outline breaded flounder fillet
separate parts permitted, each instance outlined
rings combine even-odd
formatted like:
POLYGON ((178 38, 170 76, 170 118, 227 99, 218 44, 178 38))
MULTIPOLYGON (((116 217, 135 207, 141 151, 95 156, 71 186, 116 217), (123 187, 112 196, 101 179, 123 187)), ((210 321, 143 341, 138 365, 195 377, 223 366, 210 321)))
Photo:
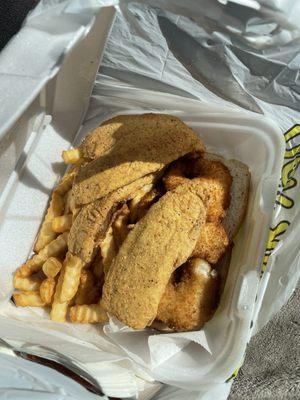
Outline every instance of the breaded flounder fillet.
MULTIPOLYGON (((85 137, 79 147, 81 156, 87 161, 91 161, 102 156, 109 151, 118 143, 132 143, 132 140, 136 138, 144 132, 151 131, 153 129, 162 129, 162 135, 166 131, 174 131, 174 133, 179 130, 194 134, 194 132, 178 118, 174 116, 164 114, 160 114, 146 113, 148 114, 130 115, 120 115, 106 121, 105 121, 98 127, 85 137)), ((204 147, 203 143, 200 152, 204 151, 204 147)))
POLYGON ((138 190, 147 185, 153 184, 157 178, 157 174, 149 174, 115 191, 101 199, 95 201, 87 205, 83 206, 72 225, 70 231, 68 238, 68 247, 70 252, 78 257, 86 263, 90 262, 92 260, 96 247, 99 242, 105 235, 108 229, 114 213, 119 202, 133 198, 138 190))
POLYGON ((152 206, 146 215, 139 221, 128 235, 111 265, 105 281, 102 300, 104 307, 124 323, 135 329, 143 329, 152 322, 156 315, 159 303, 171 275, 173 271, 187 260, 193 250, 201 228, 205 221, 206 215, 205 208, 201 199, 197 192, 197 186, 190 182, 166 194, 156 203, 152 206))
POLYGON ((107 122, 99 128, 97 134, 93 133, 87 137, 81 146, 91 158, 97 156, 94 160, 81 167, 75 179, 73 190, 76 204, 86 204, 103 197, 115 190, 134 181, 147 174, 162 170, 166 165, 188 153, 196 151, 200 153, 204 151, 204 145, 195 132, 176 117, 158 114, 145 114, 143 115, 131 115, 117 117, 107 122), (103 136, 100 134, 103 129, 103 136), (103 142, 107 141, 107 146, 103 142))

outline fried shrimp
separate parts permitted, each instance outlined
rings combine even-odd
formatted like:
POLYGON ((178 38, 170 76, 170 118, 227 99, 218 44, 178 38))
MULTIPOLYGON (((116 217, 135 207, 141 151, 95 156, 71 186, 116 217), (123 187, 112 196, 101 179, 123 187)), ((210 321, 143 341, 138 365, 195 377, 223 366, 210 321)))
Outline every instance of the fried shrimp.
MULTIPOLYGON (((210 319, 217 305, 218 298, 217 295, 219 282, 217 274, 206 261, 198 258, 190 259, 190 260, 180 268, 181 275, 178 282, 174 281, 174 276, 168 284, 159 304, 157 315, 156 319, 164 323, 170 328, 176 331, 187 331, 199 329, 210 319)), ((173 275, 176 275, 177 270, 173 275)))

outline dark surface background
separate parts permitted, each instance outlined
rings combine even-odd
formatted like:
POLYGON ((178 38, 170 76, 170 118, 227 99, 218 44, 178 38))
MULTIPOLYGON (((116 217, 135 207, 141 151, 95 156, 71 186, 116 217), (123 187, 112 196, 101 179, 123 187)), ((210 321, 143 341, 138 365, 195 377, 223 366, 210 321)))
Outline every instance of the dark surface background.
MULTIPOLYGON (((244 364, 233 384, 229 400, 296 400, 300 399, 300 348, 299 344, 300 332, 300 291, 299 287, 287 304, 283 308, 256 336, 252 338, 248 347, 244 364)), ((29 11, 38 3, 38 0, 0 0, 0 50, 4 47, 9 40, 20 28, 24 19, 29 11)))
POLYGON ((0 0, 0 51, 4 47, 9 40, 20 28, 24 19, 29 11, 31 9, 37 4, 38 0, 0 0))

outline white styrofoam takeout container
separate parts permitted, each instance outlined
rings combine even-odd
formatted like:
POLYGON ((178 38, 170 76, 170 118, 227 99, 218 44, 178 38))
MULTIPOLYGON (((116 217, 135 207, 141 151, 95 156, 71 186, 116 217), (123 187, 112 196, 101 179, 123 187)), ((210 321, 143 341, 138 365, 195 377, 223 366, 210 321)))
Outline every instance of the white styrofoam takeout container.
MULTIPOLYGON (((268 119, 237 113, 210 113, 207 105, 207 112, 192 115, 180 113, 180 117, 201 136, 209 151, 220 154, 226 158, 234 158, 245 162, 251 169, 251 187, 247 215, 246 219, 236 239, 229 273, 220 305, 213 319, 206 325, 205 330, 212 353, 210 356, 201 346, 191 342, 183 351, 190 356, 184 362, 178 360, 180 353, 151 371, 153 376, 160 381, 162 373, 165 377, 165 382, 187 389, 196 383, 199 388, 209 387, 214 383, 224 382, 230 375, 234 366, 238 365, 243 356, 247 342, 250 338, 250 326, 259 275, 259 269, 263 255, 279 177, 284 146, 281 135, 268 119)), ((0 232, 0 239, 3 257, 0 262, 2 268, 11 272, 1 278, 11 281, 12 273, 18 265, 26 259, 31 252, 34 239, 39 228, 42 216, 48 202, 48 193, 43 192, 43 187, 52 187, 57 177, 51 166, 60 161, 60 152, 71 144, 55 132, 50 123, 44 133, 31 142, 27 142, 25 149, 27 156, 25 164, 19 166, 11 178, 1 198, 1 213, 3 217, 0 232), (29 185, 31 175, 35 175, 35 184, 29 185)), ((6 308, 0 307, 0 316, 10 319, 13 306, 6 303, 6 308)), ((4 286, 11 289, 4 293, 5 300, 9 298, 12 288, 11 282, 6 282, 4 286)), ((21 311, 11 319, 26 320, 21 311)), ((15 333, 14 338, 20 340, 22 335, 15 333)), ((132 114, 142 110, 130 110, 132 114)))
MULTIPOLYGON (((187 389, 196 382, 199 389, 209 388, 214 383, 224 382, 241 362, 247 344, 250 339, 250 328, 262 260, 264 253, 277 190, 285 148, 285 144, 280 131, 270 119, 244 112, 240 112, 219 109, 201 104, 197 113, 180 111, 170 113, 178 116, 198 134, 205 144, 208 152, 221 155, 227 159, 237 159, 247 164, 251 172, 251 182, 248 206, 245 220, 238 234, 234 239, 234 244, 229 271, 224 291, 217 311, 212 320, 206 324, 205 331, 212 354, 210 355, 202 348, 193 342, 183 350, 190 355, 185 363, 176 355, 166 363, 159 366, 152 371, 155 377, 160 381, 162 373, 166 378, 166 383, 187 389)), ((150 112, 148 108, 144 110, 131 108, 105 115, 104 121, 120 114, 140 114, 144 112, 150 112)), ((165 107, 165 95, 154 92, 157 104, 161 101, 162 107, 160 111, 151 107, 151 112, 162 112, 165 107)), ((82 138, 79 134, 74 145, 78 144, 82 138)), ((169 107, 176 106, 169 101, 169 107)), ((99 117, 98 122, 103 122, 99 117)))
MULTIPOLYGON (((48 316, 33 309, 25 315, 24 310, 15 308, 9 301, 12 291, 12 273, 30 254, 48 201, 49 193, 63 172, 60 157, 60 152, 79 140, 82 121, 86 111, 92 76, 91 72, 79 81, 74 66, 79 65, 83 57, 98 62, 113 15, 110 9, 102 9, 90 33, 66 58, 57 73, 28 105, 22 116, 13 122, 5 138, 6 144, 0 148, 0 162, 3 166, 0 203, 0 266, 2 273, 0 277, 0 336, 5 339, 22 341, 48 347, 74 358, 83 364, 90 357, 100 361, 103 354, 99 335, 99 347, 87 343, 70 325, 61 326, 49 324, 48 316), (15 154, 15 163, 8 166, 11 154, 15 154), (26 134, 20 135, 25 126, 26 134), (100 27, 105 22, 106 29, 100 27), (81 100, 85 92, 85 101, 81 100)), ((204 389, 225 381, 241 361, 250 335, 250 326, 259 276, 260 263, 262 259, 282 164, 284 145, 282 135, 269 119, 248 113, 217 109, 203 104, 197 109, 194 101, 190 112, 181 106, 180 97, 170 95, 167 108, 165 95, 155 91, 155 105, 146 105, 144 110, 124 105, 124 111, 119 108, 118 113, 161 112, 167 111, 181 118, 201 136, 209 151, 220 154, 227 158, 235 158, 247 164, 251 171, 251 189, 246 220, 236 239, 229 274, 219 307, 214 317, 205 327, 211 355, 196 343, 191 342, 184 349, 185 359, 182 363, 181 352, 148 372, 157 380, 187 389, 204 389)), ((103 119, 101 112, 96 118, 99 124, 103 119)), ((114 115, 104 114, 106 119, 114 115)))

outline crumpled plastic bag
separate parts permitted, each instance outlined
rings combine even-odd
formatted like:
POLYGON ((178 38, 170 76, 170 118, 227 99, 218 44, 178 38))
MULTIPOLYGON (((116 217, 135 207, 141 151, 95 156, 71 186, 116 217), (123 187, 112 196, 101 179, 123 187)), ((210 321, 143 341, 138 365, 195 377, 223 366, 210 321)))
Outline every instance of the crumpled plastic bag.
MULTIPOLYGON (((281 180, 278 184, 278 193, 265 256, 260 267, 261 277, 253 323, 253 334, 263 327, 288 299, 295 288, 300 274, 299 261, 300 249, 297 238, 299 229, 300 207, 297 197, 299 192, 300 134, 300 80, 299 76, 300 60, 299 50, 300 42, 300 32, 298 22, 300 15, 300 3, 292 0, 288 1, 271 0, 257 1, 248 0, 220 1, 203 0, 182 2, 178 0, 164 1, 156 0, 137 2, 131 1, 121 3, 106 49, 100 71, 102 75, 114 78, 131 86, 170 93, 217 105, 229 106, 235 109, 245 109, 268 116, 279 126, 286 141, 286 151, 281 180)), ((100 85, 101 75, 98 79, 100 85)))
POLYGON ((107 400, 107 396, 101 396, 91 393, 78 383, 51 368, 13 356, 8 352, 0 354, 0 399, 6 399, 21 400, 26 398, 40 400, 78 400, 82 399, 91 400, 95 400, 100 399, 107 400))
MULTIPOLYGON (((300 205, 295 201, 298 185, 300 151, 299 102, 299 80, 298 73, 300 61, 298 53, 300 36, 296 23, 300 5, 293 1, 286 2, 267 0, 259 2, 254 0, 216 1, 209 0, 191 1, 166 1, 155 0, 135 2, 121 1, 114 26, 106 48, 101 68, 94 87, 94 93, 84 124, 84 129, 88 128, 93 112, 93 99, 97 94, 97 90, 104 82, 115 99, 115 103, 110 110, 115 112, 127 100, 120 95, 130 88, 133 103, 135 93, 148 89, 181 96, 183 104, 187 98, 205 104, 228 107, 235 111, 246 110, 271 117, 281 129, 286 141, 286 156, 278 189, 278 194, 265 257, 260 266, 261 276, 252 328, 252 334, 262 327, 290 296, 299 278, 297 233, 300 205)), ((68 26, 69 32, 61 32, 62 38, 58 41, 60 52, 52 51, 51 34, 47 43, 47 63, 43 64, 43 55, 40 51, 34 77, 26 76, 26 96, 23 97, 25 74, 16 79, 19 96, 18 103, 4 102, 9 118, 0 119, 4 124, 10 122, 12 115, 25 109, 24 98, 29 95, 33 97, 58 70, 64 58, 71 50, 73 45, 86 31, 82 28, 87 21, 83 17, 73 19, 73 10, 83 7, 90 19, 94 11, 95 1, 82 2, 78 0, 72 1, 41 1, 30 17, 36 19, 37 29, 44 30, 39 21, 39 16, 46 18, 48 13, 55 17, 48 20, 47 31, 51 30, 57 16, 63 8, 69 17, 68 26)), ((226 398, 231 386, 225 383, 208 392, 190 393, 167 386, 157 395, 155 399, 193 398, 197 399, 226 398)), ((7 52, 7 62, 12 61, 7 52)), ((95 365, 95 374, 100 372, 95 365)))

